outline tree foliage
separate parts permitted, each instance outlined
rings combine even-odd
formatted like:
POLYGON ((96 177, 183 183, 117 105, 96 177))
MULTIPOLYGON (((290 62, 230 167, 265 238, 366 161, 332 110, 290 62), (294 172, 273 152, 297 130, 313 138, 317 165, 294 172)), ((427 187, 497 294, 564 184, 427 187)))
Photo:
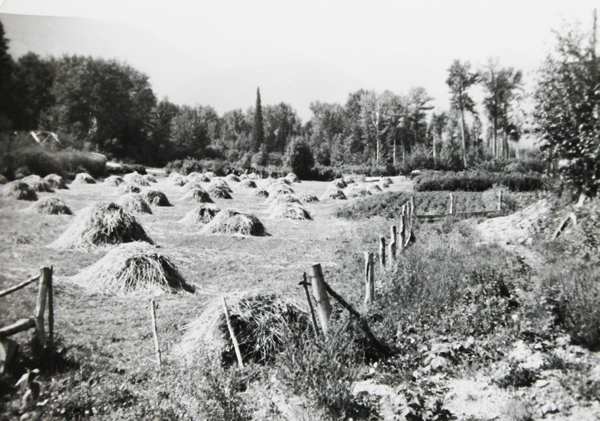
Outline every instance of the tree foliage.
POLYGON ((264 125, 260 92, 259 88, 257 88, 256 103, 254 113, 254 117, 252 129, 252 143, 253 151, 257 152, 262 144, 264 143, 264 125))
POLYGON ((314 165, 314 159, 312 151, 309 145, 305 141, 300 138, 296 138, 292 142, 289 147, 287 154, 287 164, 298 177, 305 180, 310 177, 312 168, 314 165))

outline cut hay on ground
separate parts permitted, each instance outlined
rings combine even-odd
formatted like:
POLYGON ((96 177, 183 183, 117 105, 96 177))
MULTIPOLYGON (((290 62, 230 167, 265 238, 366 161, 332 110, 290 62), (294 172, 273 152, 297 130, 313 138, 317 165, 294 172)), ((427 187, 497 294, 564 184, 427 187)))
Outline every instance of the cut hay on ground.
POLYGON ((319 201, 318 197, 312 194, 306 193, 300 197, 300 201, 304 203, 308 203, 315 202, 319 201))
MULTIPOLYGON (((308 315, 293 301, 278 294, 254 294, 226 297, 231 322, 244 362, 268 363, 272 361, 282 349, 286 337, 293 332, 303 331, 308 325, 308 315)), ((217 298, 210 302, 199 317, 186 327, 186 332, 179 347, 173 351, 190 364, 197 363, 199 359, 208 357, 211 361, 229 365, 237 363, 236 357, 224 314, 222 298, 217 298)))
POLYGON ((181 199, 181 201, 190 201, 200 203, 213 203, 211 196, 204 189, 198 188, 193 188, 184 195, 181 199))
POLYGON ((206 225, 202 231, 203 234, 234 234, 256 236, 267 236, 269 235, 261 221, 255 216, 251 214, 243 213, 232 210, 223 210, 217 214, 210 223, 206 225))
POLYGON ((257 188, 256 182, 252 180, 247 178, 248 179, 244 179, 241 183, 240 186, 246 188, 251 188, 253 189, 257 188))
POLYGON ((144 197, 149 204, 157 206, 172 206, 169 201, 167 197, 163 192, 155 190, 148 190, 143 193, 144 197))
POLYGON ((123 195, 119 197, 116 203, 122 207, 126 211, 133 214, 153 214, 150 205, 146 201, 141 194, 137 193, 129 193, 123 195))
POLYGON ((100 246, 138 241, 145 241, 149 243, 153 243, 135 217, 126 211, 120 206, 114 203, 98 203, 90 207, 83 209, 59 238, 49 246, 56 249, 84 249, 95 246, 100 246))
POLYGON ((347 188, 345 193, 348 198, 352 198, 369 196, 372 194, 365 187, 365 186, 357 184, 352 184, 347 188))
POLYGON ((298 220, 312 220, 310 213, 299 203, 283 203, 279 204, 273 204, 269 209, 271 218, 289 219, 298 220))
POLYGON ((142 175, 136 172, 132 172, 134 173, 129 173, 124 175, 123 178, 126 182, 133 184, 135 184, 139 186, 146 187, 150 186, 150 184, 147 180, 146 181, 142 175))
POLYGON ((158 182, 156 178, 153 176, 149 174, 147 174, 142 176, 145 181, 149 183, 156 183, 158 182))
POLYGON ((346 200, 347 198, 343 191, 340 189, 333 186, 330 186, 321 198, 321 200, 331 199, 338 200, 346 200))
POLYGON ((53 193, 54 190, 48 181, 36 175, 31 175, 26 177, 21 180, 29 185, 34 191, 39 192, 46 192, 53 193))
POLYGON ((59 197, 53 196, 43 198, 32 205, 29 209, 30 210, 37 213, 51 215, 73 215, 71 210, 59 197))
POLYGON ((232 190, 225 180, 224 180, 220 178, 213 178, 210 183, 210 185, 222 188, 223 189, 230 193, 232 193, 232 190))
POLYGON ((288 173, 285 178, 287 180, 291 182, 292 183, 300 183, 300 180, 296 174, 292 172, 293 173, 288 173))
POLYGON ((104 184, 108 186, 114 187, 118 187, 119 186, 125 182, 123 178, 120 176, 116 175, 112 175, 110 176, 104 180, 104 184))
POLYGON ((141 192, 141 188, 137 185, 126 182, 122 183, 117 189, 117 194, 120 195, 132 193, 139 193, 141 192))
POLYGON ((202 204, 189 212, 178 222, 186 224, 207 224, 221 211, 216 205, 208 203, 210 204, 202 204))
POLYGON ((194 292, 194 288, 186 283, 174 264, 154 246, 144 242, 131 242, 133 243, 122 244, 110 251, 99 261, 70 278, 71 281, 93 292, 108 295, 122 296, 134 292, 145 292, 154 295, 165 293, 177 293, 183 291, 194 292))
POLYGON ((68 189, 68 188, 62 177, 56 174, 50 174, 43 178, 49 183, 49 184, 52 188, 57 189, 68 189))
POLYGON ((5 184, 9 181, 8 180, 4 175, 0 174, 0 184, 5 184))
POLYGON ((2 196, 6 197, 10 197, 14 198, 18 200, 35 201, 38 199, 36 192, 26 183, 20 180, 16 180, 5 185, 2 190, 2 196))
POLYGON ((72 183, 73 184, 95 184, 96 180, 87 173, 78 173, 72 183))
POLYGON ((189 191, 193 189, 199 189, 205 191, 204 187, 202 186, 200 182, 193 180, 185 184, 182 189, 184 191, 189 191))
POLYGON ((187 183, 187 179, 184 177, 180 175, 178 175, 171 177, 170 175, 167 181, 167 182, 169 185, 178 186, 183 186, 187 183))
POLYGON ((268 204, 273 204, 278 205, 276 204, 293 203, 300 203, 300 201, 295 195, 287 194, 278 194, 280 195, 269 196, 269 198, 264 202, 268 204))
POLYGON ((239 182, 241 181, 239 177, 232 173, 232 174, 227 175, 225 178, 226 181, 233 182, 239 182))
POLYGON ((347 183, 343 180, 345 179, 336 179, 330 183, 330 186, 339 189, 343 189, 347 187, 347 183))
POLYGON ((232 197, 227 190, 223 187, 218 185, 210 184, 208 187, 208 192, 213 199, 232 199, 232 197))
POLYGON ((382 190, 378 185, 374 184, 375 185, 371 185, 368 187, 368 191, 372 194, 380 193, 382 190))
POLYGON ((269 194, 267 190, 261 189, 257 189, 252 191, 252 195, 261 198, 268 198, 269 196, 269 194))

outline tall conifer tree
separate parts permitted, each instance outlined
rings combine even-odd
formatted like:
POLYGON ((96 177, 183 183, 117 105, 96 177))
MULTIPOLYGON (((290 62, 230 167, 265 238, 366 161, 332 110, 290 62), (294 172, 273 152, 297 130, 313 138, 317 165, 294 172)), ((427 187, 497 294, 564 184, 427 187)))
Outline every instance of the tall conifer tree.
POLYGON ((258 152, 259 148, 264 142, 264 136, 263 119, 261 102, 260 91, 257 87, 256 107, 254 117, 254 122, 252 130, 252 145, 254 152, 258 152))

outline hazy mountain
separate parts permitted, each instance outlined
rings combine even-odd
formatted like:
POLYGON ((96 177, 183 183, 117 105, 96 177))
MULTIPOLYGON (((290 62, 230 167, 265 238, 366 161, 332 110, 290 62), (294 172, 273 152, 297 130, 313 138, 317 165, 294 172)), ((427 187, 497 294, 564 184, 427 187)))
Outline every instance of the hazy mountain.
POLYGON ((178 49, 170 43, 160 39, 146 31, 127 24, 113 23, 84 18, 23 15, 0 13, 0 20, 3 24, 9 43, 9 52, 15 59, 31 51, 43 56, 49 55, 58 56, 65 54, 90 55, 95 57, 116 58, 147 74, 157 95, 161 97, 181 89, 182 84, 213 68, 209 64, 178 49))
POLYGON ((215 70, 203 75, 187 85, 172 98, 182 103, 198 103, 204 105, 212 105, 220 113, 236 108, 247 108, 255 104, 256 88, 260 87, 262 104, 274 104, 285 102, 291 104, 305 121, 310 117, 309 104, 314 101, 345 103, 350 93, 366 86, 362 83, 337 67, 321 63, 316 62, 270 66, 240 67, 215 70))

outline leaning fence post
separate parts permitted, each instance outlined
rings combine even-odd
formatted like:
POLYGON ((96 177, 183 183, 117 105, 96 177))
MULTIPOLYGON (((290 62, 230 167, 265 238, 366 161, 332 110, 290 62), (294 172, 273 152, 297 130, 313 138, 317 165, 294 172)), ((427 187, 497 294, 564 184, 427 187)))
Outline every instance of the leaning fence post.
POLYGON ((395 262, 396 257, 397 241, 397 230, 395 224, 390 227, 391 232, 390 233, 391 236, 389 248, 389 265, 390 269, 394 267, 393 266, 395 262))
POLYGON ((502 201, 503 195, 502 190, 499 190, 498 198, 497 209, 499 211, 501 211, 502 205, 502 201))
POLYGON ((375 298, 374 280, 373 261, 373 253, 365 252, 365 297, 364 302, 365 308, 368 308, 373 302, 375 298))
POLYGON ((315 264, 310 269, 310 275, 312 279, 312 283, 313 295, 317 303, 317 311, 323 332, 327 337, 329 320, 332 311, 324 281, 321 266, 320 264, 315 264))
POLYGON ((239 368, 244 368, 243 360, 237 339, 231 323, 230 316, 225 297, 222 297, 223 308, 226 317, 226 321, 228 328, 234 347, 234 348, 238 362, 239 368))
POLYGON ((44 267, 40 269, 40 274, 39 289, 36 307, 36 314, 35 318, 37 342, 40 347, 40 353, 43 353, 45 346, 45 337, 44 314, 46 306, 46 302, 48 286, 51 276, 51 272, 50 268, 44 267))
POLYGON ((380 236, 380 244, 379 249, 380 265, 382 269, 386 269, 386 247, 385 238, 384 236, 380 236))
POLYGON ((54 316, 53 293, 53 268, 51 265, 50 270, 47 295, 48 309, 48 334, 49 332, 48 344, 50 364, 51 370, 55 369, 54 368, 54 316))
POLYGON ((158 337, 156 317, 156 304, 153 298, 150 302, 150 314, 152 326, 154 340, 156 360, 157 365, 160 371, 162 362, 161 359, 161 354, 159 342, 158 337))
POLYGON ((451 215, 454 213, 454 197, 452 193, 450 193, 449 196, 449 202, 450 202, 449 206, 449 210, 448 214, 451 215))
POLYGON ((299 284, 303 286, 303 287, 305 291, 310 311, 313 328, 313 330, 315 338, 318 338, 319 334, 314 310, 308 289, 309 284, 307 280, 307 276, 305 272, 303 274, 303 281, 299 284))

